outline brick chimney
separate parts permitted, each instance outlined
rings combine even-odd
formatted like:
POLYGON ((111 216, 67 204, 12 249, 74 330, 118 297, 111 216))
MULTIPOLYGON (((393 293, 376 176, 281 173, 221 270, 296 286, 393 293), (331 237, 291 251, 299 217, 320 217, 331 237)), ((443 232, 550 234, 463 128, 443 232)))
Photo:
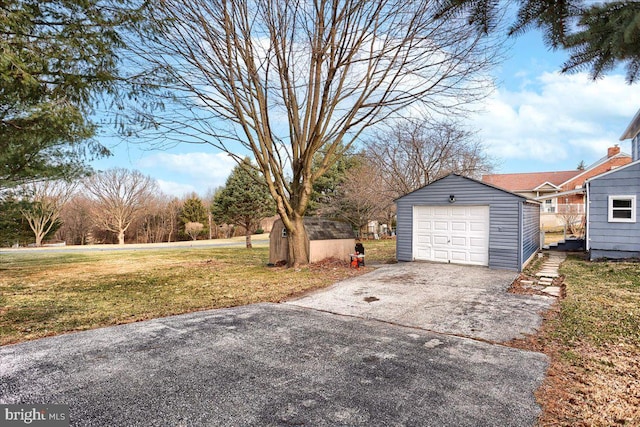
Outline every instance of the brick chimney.
POLYGON ((610 158, 620 153, 620 147, 617 145, 608 148, 607 157, 610 158))

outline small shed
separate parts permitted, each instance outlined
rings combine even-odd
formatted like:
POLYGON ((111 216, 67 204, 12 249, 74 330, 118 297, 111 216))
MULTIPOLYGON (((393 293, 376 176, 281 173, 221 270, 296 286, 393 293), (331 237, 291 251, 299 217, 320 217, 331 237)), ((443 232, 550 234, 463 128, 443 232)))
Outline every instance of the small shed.
POLYGON ((640 161, 637 160, 629 164, 615 169, 590 179, 586 183, 587 198, 586 221, 586 248, 589 252, 591 260, 603 258, 619 259, 640 257, 640 216, 638 210, 638 201, 640 201, 640 161))
POLYGON ((519 271, 533 258, 540 248, 540 203, 480 181, 455 174, 450 174, 396 200, 397 210, 397 261, 410 261, 419 260, 476 265, 519 271))
MULTIPOLYGON (((307 252, 309 256, 308 262, 313 263, 332 257, 348 261, 350 260, 350 254, 354 253, 355 239, 355 234, 352 228, 349 224, 342 222, 313 217, 306 217, 303 219, 307 237, 307 252)), ((286 230, 282 221, 279 218, 273 225, 270 234, 270 242, 269 263, 274 264, 288 261, 288 242, 286 230)))

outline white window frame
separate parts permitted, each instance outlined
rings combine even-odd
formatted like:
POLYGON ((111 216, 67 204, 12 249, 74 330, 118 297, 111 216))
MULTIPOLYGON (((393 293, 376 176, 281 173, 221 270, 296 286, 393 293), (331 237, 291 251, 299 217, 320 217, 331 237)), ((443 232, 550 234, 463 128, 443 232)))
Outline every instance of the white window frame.
POLYGON ((550 199, 546 199, 542 205, 543 211, 545 213, 557 213, 557 198, 552 198, 550 199))
POLYGON ((608 198, 608 222, 636 223, 636 195, 609 195, 608 198), (625 210, 630 209, 631 214, 631 218, 614 218, 613 215, 614 210, 613 203, 616 200, 630 200, 631 204, 630 208, 616 208, 619 210, 625 210))

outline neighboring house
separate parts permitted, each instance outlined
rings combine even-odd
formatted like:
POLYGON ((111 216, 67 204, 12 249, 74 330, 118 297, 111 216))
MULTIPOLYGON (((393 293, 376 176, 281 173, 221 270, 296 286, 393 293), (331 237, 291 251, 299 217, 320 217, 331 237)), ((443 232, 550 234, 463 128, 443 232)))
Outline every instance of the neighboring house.
POLYGON ((473 179, 454 174, 450 174, 396 200, 397 211, 396 250, 398 262, 419 260, 477 265, 520 271, 540 248, 540 204, 524 197, 473 179))
MULTIPOLYGON (((351 226, 345 222, 334 221, 313 217, 306 217, 303 219, 307 238, 307 252, 309 255, 308 262, 312 263, 320 261, 327 258, 337 258, 346 261, 350 261, 350 254, 354 253, 355 241, 355 235, 351 226)), ((288 240, 285 227, 281 219, 277 219, 274 223, 270 233, 270 241, 269 264, 276 264, 288 261, 288 240)))
POLYGON ((584 213, 584 184, 586 180, 593 177, 630 163, 632 157, 620 151, 620 146, 609 147, 607 155, 583 170, 503 174, 483 175, 482 181, 529 198, 541 201, 541 227, 548 228, 563 226, 569 218, 573 221, 581 220, 584 213))
POLYGON ((621 137, 621 140, 632 139, 632 163, 626 165, 589 179, 586 183, 587 205, 586 249, 589 251, 591 260, 602 258, 611 258, 615 259, 635 257, 640 257, 640 218, 638 206, 640 199, 640 109, 621 137))

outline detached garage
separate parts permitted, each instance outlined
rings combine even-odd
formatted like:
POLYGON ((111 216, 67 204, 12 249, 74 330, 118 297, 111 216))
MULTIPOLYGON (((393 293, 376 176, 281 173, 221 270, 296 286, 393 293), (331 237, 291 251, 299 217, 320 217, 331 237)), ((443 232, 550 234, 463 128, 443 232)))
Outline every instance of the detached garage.
POLYGON ((396 200, 397 210, 397 260, 402 261, 420 260, 475 265, 520 271, 540 248, 540 204, 513 193, 473 179, 454 174, 451 174, 396 200))

